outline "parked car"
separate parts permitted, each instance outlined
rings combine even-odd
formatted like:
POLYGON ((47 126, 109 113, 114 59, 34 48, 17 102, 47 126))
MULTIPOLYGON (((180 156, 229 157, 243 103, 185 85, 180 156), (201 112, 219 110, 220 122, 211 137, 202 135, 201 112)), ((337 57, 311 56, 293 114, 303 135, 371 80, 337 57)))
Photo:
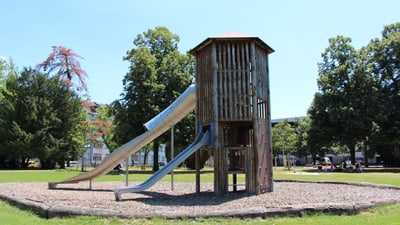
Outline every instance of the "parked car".
MULTIPOLYGON (((78 161, 70 161, 69 164, 70 167, 77 166, 78 165, 78 161)), ((65 166, 67 167, 68 165, 66 162, 65 166)))
POLYGON ((28 163, 28 168, 40 168, 40 162, 36 160, 30 160, 28 163))

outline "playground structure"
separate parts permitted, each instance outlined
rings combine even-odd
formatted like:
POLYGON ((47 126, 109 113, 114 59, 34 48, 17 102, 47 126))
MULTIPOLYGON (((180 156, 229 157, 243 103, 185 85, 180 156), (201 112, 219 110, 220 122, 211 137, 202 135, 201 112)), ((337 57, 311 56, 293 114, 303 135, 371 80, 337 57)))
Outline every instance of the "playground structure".
MULTIPOLYGON (((196 123, 210 131, 210 143, 209 148, 213 150, 214 164, 214 190, 217 195, 228 193, 228 175, 233 174, 233 187, 236 191, 237 181, 237 174, 245 174, 245 183, 246 191, 251 194, 257 194, 273 191, 270 110, 269 75, 268 55, 275 51, 258 38, 236 33, 227 33, 219 36, 207 39, 189 52, 196 57, 196 111, 196 123)), ((196 179, 198 189, 200 181, 196 179)))
MULTIPOLYGON (((93 170, 60 182, 49 183, 49 188, 56 188, 57 184, 68 183, 74 183, 86 180, 91 180, 108 172, 128 156, 136 152, 169 129, 183 118, 196 107, 196 123, 198 127, 198 133, 195 141, 142 184, 131 186, 115 188, 115 196, 117 201, 122 200, 122 193, 139 192, 149 188, 194 153, 198 154, 198 150, 204 147, 211 152, 214 158, 214 190, 217 195, 228 194, 228 175, 232 174, 234 191, 236 190, 237 182, 237 174, 245 174, 245 190, 251 194, 259 194, 273 191, 271 136, 268 56, 274 50, 257 37, 251 37, 231 33, 207 39, 189 52, 196 57, 196 86, 192 85, 176 100, 166 109, 145 124, 146 132, 118 148, 93 170)), ((200 170, 196 169, 196 192, 200 191, 200 170)), ((199 169, 199 158, 196 154, 196 164, 199 169)))

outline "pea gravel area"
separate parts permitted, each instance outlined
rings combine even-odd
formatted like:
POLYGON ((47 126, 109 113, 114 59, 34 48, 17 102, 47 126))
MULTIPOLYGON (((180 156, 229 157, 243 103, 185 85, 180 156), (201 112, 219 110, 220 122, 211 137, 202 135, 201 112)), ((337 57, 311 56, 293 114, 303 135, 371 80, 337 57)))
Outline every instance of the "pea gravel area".
POLYGON ((57 216, 86 215, 116 216, 126 218, 145 218, 160 217, 174 219, 200 217, 265 217, 280 215, 301 215, 305 213, 322 212, 329 212, 338 214, 345 213, 356 213, 377 205, 392 203, 400 203, 400 188, 395 186, 377 185, 362 183, 313 182, 275 181, 273 192, 256 195, 250 195, 242 191, 232 192, 222 196, 216 196, 213 191, 213 183, 201 183, 201 193, 195 193, 195 183, 175 183, 172 191, 170 182, 159 182, 145 192, 137 193, 127 193, 122 195, 122 201, 115 201, 114 188, 126 185, 121 182, 92 182, 92 190, 88 181, 74 184, 59 184, 56 189, 48 189, 48 184, 43 182, 33 183, 6 183, 0 184, 0 198, 22 207, 32 209, 42 216, 48 218, 57 216))

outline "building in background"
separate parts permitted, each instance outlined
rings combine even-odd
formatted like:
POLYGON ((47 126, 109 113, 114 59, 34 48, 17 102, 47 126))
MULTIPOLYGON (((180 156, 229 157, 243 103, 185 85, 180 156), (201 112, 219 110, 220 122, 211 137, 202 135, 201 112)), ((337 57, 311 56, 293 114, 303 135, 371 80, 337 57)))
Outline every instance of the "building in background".
MULTIPOLYGON (((110 151, 104 143, 102 137, 94 127, 91 128, 93 129, 89 129, 86 135, 86 141, 84 146, 85 150, 82 158, 78 159, 78 161, 72 164, 77 164, 82 165, 82 161, 84 164, 84 166, 95 166, 100 164, 110 153, 110 151)), ((153 165, 154 155, 153 151, 147 152, 146 162, 145 160, 145 151, 139 151, 130 156, 126 161, 120 162, 125 166, 127 161, 131 166, 134 165, 140 166, 147 165, 153 165)), ((99 104, 95 102, 86 101, 82 103, 87 114, 87 120, 92 122, 98 120, 98 116, 97 109, 103 107, 108 107, 104 104, 99 104)), ((159 161, 160 165, 165 165, 167 162, 165 151, 165 144, 161 144, 159 151, 159 161)))

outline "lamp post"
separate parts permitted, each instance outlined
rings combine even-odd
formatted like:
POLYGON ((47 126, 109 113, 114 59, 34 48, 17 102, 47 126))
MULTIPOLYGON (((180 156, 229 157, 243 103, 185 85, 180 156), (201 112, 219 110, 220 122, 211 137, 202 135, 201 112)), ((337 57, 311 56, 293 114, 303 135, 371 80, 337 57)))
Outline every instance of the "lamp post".
MULTIPOLYGON (((171 129, 171 149, 170 156, 171 156, 170 158, 171 162, 174 156, 174 126, 172 126, 171 129)), ((174 188, 174 171, 172 168, 171 173, 171 189, 173 192, 174 188)))
POLYGON ((294 173, 296 173, 296 164, 295 157, 293 154, 292 157, 293 161, 292 159, 293 165, 294 173))
POLYGON ((84 147, 85 150, 82 156, 81 165, 81 172, 84 172, 85 170, 85 160, 86 162, 85 153, 89 150, 90 150, 91 147, 90 144, 85 144, 84 147))
MULTIPOLYGON (((299 144, 300 146, 299 138, 299 134, 297 133, 298 129, 297 131, 297 126, 295 125, 293 129, 294 129, 297 141, 296 139, 296 154, 298 157, 299 153, 298 155, 299 151, 299 144)), ((296 164, 295 157, 293 154, 293 163, 294 173, 296 173, 296 164)))

